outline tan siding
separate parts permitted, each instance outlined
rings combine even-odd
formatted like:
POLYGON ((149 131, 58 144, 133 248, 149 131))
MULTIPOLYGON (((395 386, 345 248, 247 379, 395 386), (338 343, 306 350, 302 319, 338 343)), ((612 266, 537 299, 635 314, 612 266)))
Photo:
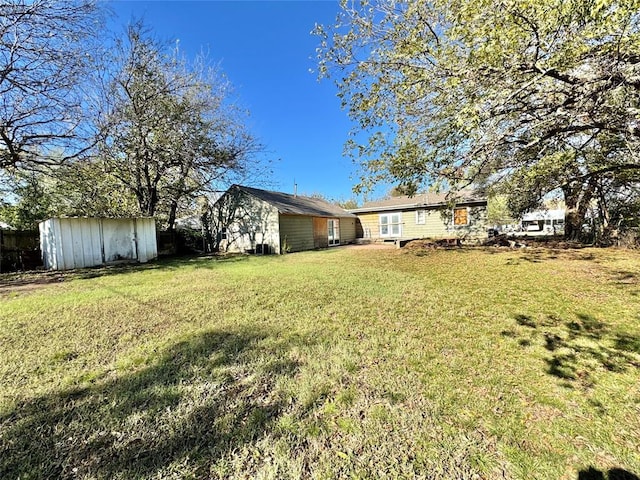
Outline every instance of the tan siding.
POLYGON ((356 218, 339 218, 340 234, 340 244, 346 244, 353 243, 356 237, 356 218))
POLYGON ((297 215, 284 215, 280 214, 280 237, 282 246, 286 243, 290 252, 292 252, 314 249, 313 221, 312 217, 297 215))
MULTIPOLYGON (((328 237, 327 218, 292 215, 280 215, 280 228, 281 242, 286 241, 290 252, 300 251, 326 247, 328 246, 328 237)), ((356 218, 339 218, 340 240, 341 245, 351 243, 355 240, 356 232, 356 218)))
POLYGON ((379 237, 379 217, 378 213, 358 213, 357 215, 360 221, 361 226, 363 231, 363 238, 372 238, 374 239, 379 237))
POLYGON ((447 218, 443 218, 442 214, 442 210, 438 209, 425 210, 425 224, 416 224, 416 210, 403 212, 403 238, 442 238, 450 236, 452 232, 447 228, 447 218))
MULTIPOLYGON (((470 224, 466 226, 452 226, 451 212, 440 209, 425 209, 425 224, 416 224, 416 209, 402 211, 402 227, 401 238, 407 239, 416 238, 478 237, 486 236, 486 207, 482 207, 470 207, 469 212, 470 224), (442 216, 443 211, 447 214, 442 216)), ((395 237, 380 237, 380 215, 392 213, 392 211, 384 212, 367 213, 357 214, 362 226, 364 238, 381 239, 391 239, 395 237)))

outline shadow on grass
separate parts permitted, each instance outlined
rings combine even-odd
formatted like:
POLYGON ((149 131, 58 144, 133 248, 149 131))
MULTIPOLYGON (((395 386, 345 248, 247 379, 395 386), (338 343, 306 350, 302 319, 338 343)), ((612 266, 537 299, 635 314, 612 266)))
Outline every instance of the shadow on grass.
POLYGON ((133 272, 156 270, 175 270, 183 267, 190 266, 198 268, 211 268, 224 263, 234 263, 247 260, 249 256, 244 254, 230 255, 186 256, 164 257, 145 264, 124 264, 83 269, 69 272, 70 278, 79 278, 83 279, 122 274, 133 272))
POLYGON ((640 477, 626 470, 618 468, 614 468, 607 471, 598 470, 590 466, 587 470, 583 470, 578 473, 577 480, 640 480, 640 477))
POLYGON ((520 346, 526 347, 539 342, 551 355, 545 359, 548 373, 566 381, 569 387, 574 381, 584 387, 593 386, 593 373, 595 369, 603 368, 611 372, 623 372, 630 368, 640 368, 640 337, 611 331, 605 323, 591 315, 577 312, 575 319, 569 321, 553 316, 538 318, 523 314, 514 315, 514 320, 519 326, 528 328, 524 336, 515 330, 504 330, 502 336, 517 339, 520 346))
POLYGON ((536 329, 537 325, 531 316, 527 315, 519 314, 515 316, 515 319, 518 324, 522 326, 525 326, 536 329))
POLYGON ((248 332, 208 331, 176 344, 156 355, 149 365, 119 377, 106 377, 89 386, 67 390, 20 402, 12 411, 0 415, 0 478, 69 478, 73 477, 126 478, 147 478, 171 471, 180 478, 186 474, 204 478, 210 476, 210 468, 218 459, 267 434, 284 408, 284 403, 275 390, 275 382, 280 378, 294 376, 300 366, 286 355, 291 343, 278 340, 271 332, 248 332))
POLYGON ((89 279, 115 275, 122 275, 135 272, 152 271, 174 270, 187 266, 193 266, 197 268, 213 268, 219 264, 246 261, 250 256, 242 254, 243 255, 214 255, 203 257, 184 256, 180 257, 161 258, 144 264, 132 263, 126 263, 63 271, 36 271, 4 274, 0 274, 0 293, 30 286, 34 287, 76 279, 89 279))
POLYGON ((480 247, 485 251, 491 254, 517 254, 517 256, 508 258, 505 264, 511 266, 516 266, 529 264, 542 263, 546 261, 557 261, 561 260, 578 261, 589 261, 595 263, 601 263, 593 252, 585 252, 581 250, 585 246, 569 246, 565 248, 554 248, 543 246, 535 246, 523 249, 503 247, 498 248, 494 247, 480 247))
POLYGON ((627 285, 634 284, 638 283, 639 279, 639 275, 636 271, 622 270, 616 270, 612 272, 614 279, 615 283, 619 285, 627 285))

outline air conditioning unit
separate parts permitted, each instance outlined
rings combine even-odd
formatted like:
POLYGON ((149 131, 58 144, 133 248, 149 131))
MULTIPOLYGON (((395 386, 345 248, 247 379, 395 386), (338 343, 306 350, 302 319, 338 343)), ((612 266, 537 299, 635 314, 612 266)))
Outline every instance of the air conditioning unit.
POLYGON ((270 254, 270 245, 268 244, 263 243, 261 244, 256 244, 255 249, 255 251, 256 255, 265 255, 270 254))

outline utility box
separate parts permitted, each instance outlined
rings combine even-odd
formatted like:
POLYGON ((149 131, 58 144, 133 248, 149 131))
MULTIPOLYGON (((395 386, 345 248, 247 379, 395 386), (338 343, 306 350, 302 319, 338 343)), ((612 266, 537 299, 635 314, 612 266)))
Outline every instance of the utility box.
POLYGON ((260 243, 255 245, 255 254, 260 255, 267 255, 271 253, 270 249, 270 245, 266 243, 260 243))
POLYGON ((64 270, 88 267, 121 262, 137 262, 144 263, 157 257, 157 248, 155 222, 153 218, 51 218, 39 224, 41 252, 45 269, 64 270))

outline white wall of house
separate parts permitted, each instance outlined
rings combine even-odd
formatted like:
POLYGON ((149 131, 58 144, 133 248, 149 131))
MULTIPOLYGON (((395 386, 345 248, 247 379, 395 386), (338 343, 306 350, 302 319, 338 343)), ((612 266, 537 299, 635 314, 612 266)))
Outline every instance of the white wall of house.
POLYGON ((223 215, 232 218, 221 233, 220 247, 222 251, 243 253, 249 251, 255 251, 257 245, 268 244, 270 253, 280 254, 279 214, 277 209, 265 201, 249 195, 242 195, 242 198, 236 200, 230 204, 224 204, 221 208, 233 208, 233 213, 224 212, 223 215))

